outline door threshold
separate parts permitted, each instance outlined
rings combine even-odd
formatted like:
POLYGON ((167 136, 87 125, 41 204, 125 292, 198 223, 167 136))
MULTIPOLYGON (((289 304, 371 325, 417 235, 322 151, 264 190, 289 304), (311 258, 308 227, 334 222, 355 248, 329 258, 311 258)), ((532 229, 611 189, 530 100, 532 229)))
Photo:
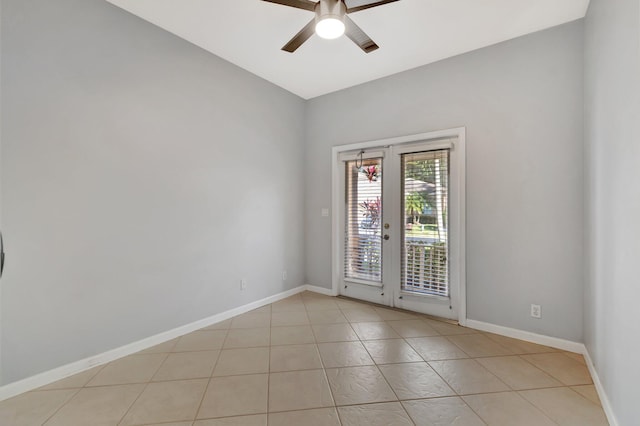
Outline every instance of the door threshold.
POLYGON ((408 313, 413 315, 417 315, 428 319, 437 321, 453 325, 461 326, 458 321, 426 314, 421 313, 399 308, 386 306, 386 305, 376 303, 362 300, 342 295, 335 296, 335 297, 346 300, 351 301, 382 308, 399 312, 404 313, 408 313))

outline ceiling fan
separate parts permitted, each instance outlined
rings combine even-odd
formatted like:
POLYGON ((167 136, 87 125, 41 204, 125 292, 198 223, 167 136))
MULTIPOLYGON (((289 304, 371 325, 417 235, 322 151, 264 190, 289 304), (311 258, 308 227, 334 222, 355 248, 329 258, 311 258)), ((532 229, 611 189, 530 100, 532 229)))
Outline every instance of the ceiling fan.
POLYGON ((292 54, 296 50, 315 33, 326 39, 335 39, 345 34, 367 54, 379 48, 375 42, 347 16, 348 14, 394 2, 399 0, 385 0, 371 1, 367 3, 357 2, 360 4, 349 7, 350 0, 321 0, 317 2, 308 0, 262 0, 269 2, 315 12, 315 17, 281 49, 292 54))

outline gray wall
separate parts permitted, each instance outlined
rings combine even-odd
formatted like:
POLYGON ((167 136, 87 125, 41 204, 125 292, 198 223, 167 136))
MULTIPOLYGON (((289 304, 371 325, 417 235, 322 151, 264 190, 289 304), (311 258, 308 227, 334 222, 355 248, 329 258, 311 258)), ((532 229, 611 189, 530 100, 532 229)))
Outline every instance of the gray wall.
MULTIPOLYGON (((1 190, 2 186, 2 165, 1 167, 2 161, 1 162, 2 155, 2 143, 1 139, 2 133, 2 119, 1 121, 2 96, 1 83, 0 85, 0 231, 2 231, 2 194, 1 190)), ((0 384, 4 383, 3 382, 2 349, 2 325, 1 321, 2 315, 2 296, 1 287, 2 283, 0 281, 0 384)), ((2 1, 0 0, 0 53, 2 53, 2 26, 1 24, 2 20, 2 1)), ((2 55, 0 54, 0 83, 2 80, 2 55)))
POLYGON ((585 134, 586 146, 585 167, 587 171, 585 204, 587 213, 586 227, 587 243, 586 257, 585 326, 585 341, 620 425, 638 424, 638 394, 637 385, 640 381, 640 326, 637 309, 640 292, 638 273, 638 262, 640 258, 640 8, 638 0, 592 0, 585 22, 585 134))
POLYGON ((583 25, 578 21, 308 101, 305 171, 306 172, 306 283, 319 286, 331 287, 331 220, 320 216, 321 208, 331 206, 331 146, 462 126, 467 127, 467 286, 468 318, 582 342, 583 220, 583 80, 583 25), (542 304, 542 320, 530 318, 530 303, 542 304))
POLYGON ((2 356, 5 384, 214 314, 303 284, 303 149, 304 101, 101 0, 2 0, 2 224, 9 258, 2 284, 2 356), (248 290, 240 293, 240 278, 248 278, 248 290), (282 282, 282 269, 288 269, 288 281, 282 282))

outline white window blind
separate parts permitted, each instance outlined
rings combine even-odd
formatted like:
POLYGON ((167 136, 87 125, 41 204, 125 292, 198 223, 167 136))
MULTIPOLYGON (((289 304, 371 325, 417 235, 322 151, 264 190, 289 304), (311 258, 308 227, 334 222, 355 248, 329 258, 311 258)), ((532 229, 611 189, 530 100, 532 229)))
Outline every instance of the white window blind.
POLYGON ((402 195, 404 223, 402 251, 401 284, 403 291, 449 297, 449 268, 448 255, 449 251, 448 232, 449 182, 449 149, 402 154, 402 195))
POLYGON ((345 192, 345 222, 344 277, 378 283, 382 283, 382 158, 368 158, 345 162, 346 187, 345 192))

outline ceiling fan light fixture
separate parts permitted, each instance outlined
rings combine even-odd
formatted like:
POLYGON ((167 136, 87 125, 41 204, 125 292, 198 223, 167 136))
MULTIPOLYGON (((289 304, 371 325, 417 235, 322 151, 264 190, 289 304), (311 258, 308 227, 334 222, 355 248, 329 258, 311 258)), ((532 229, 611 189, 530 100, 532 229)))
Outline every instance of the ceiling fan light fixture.
POLYGON ((346 29, 344 21, 346 13, 346 5, 340 0, 320 0, 317 4, 315 9, 316 15, 316 20, 315 31, 318 36, 325 39, 334 39, 338 38, 344 34, 346 29))
POLYGON ((343 21, 339 19, 333 18, 327 18, 317 22, 315 29, 317 35, 322 38, 327 39, 335 39, 340 37, 344 34, 345 30, 345 25, 343 21))
POLYGON ((315 17, 310 21, 288 42, 281 49, 286 52, 293 53, 304 43, 315 34, 322 38, 329 39, 336 39, 344 34, 366 53, 371 53, 380 47, 347 15, 350 13, 372 8, 400 1, 398 0, 370 0, 366 3, 347 8, 346 0, 262 0, 266 2, 278 4, 308 11, 314 11, 315 17))

